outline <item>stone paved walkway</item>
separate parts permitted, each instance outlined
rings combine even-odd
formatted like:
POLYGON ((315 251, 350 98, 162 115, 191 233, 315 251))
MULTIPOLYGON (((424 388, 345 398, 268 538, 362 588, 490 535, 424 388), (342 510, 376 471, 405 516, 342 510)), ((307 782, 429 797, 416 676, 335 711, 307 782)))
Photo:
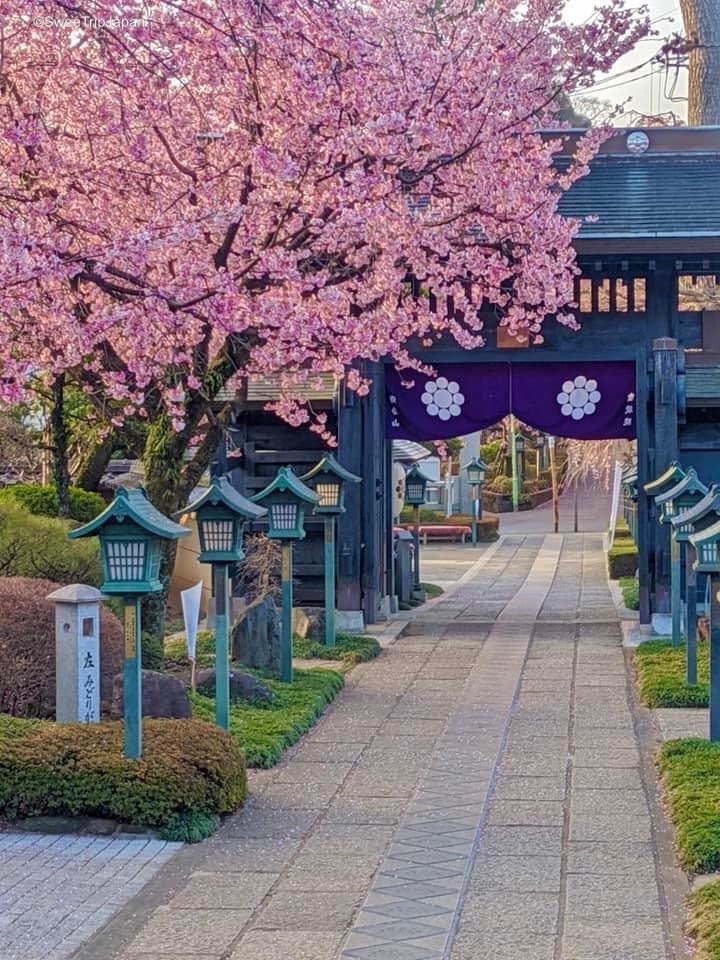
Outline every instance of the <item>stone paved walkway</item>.
POLYGON ((405 633, 377 661, 354 669, 344 692, 313 731, 274 770, 252 773, 250 802, 206 845, 182 848, 149 885, 72 957, 76 960, 504 960, 665 960, 673 957, 648 801, 655 785, 646 781, 631 711, 618 622, 605 577, 599 535, 516 535, 478 551, 478 558, 446 595, 416 612, 405 633))
POLYGON ((19 833, 0 833, 0 960, 65 960, 97 931, 151 880, 181 845, 143 838, 118 838, 59 836, 19 833))

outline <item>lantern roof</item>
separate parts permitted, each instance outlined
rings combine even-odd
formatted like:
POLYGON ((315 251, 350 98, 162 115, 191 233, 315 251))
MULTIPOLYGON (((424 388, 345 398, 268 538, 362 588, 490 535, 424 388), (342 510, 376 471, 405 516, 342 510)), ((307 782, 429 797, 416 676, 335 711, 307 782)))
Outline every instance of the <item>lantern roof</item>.
POLYGON ((207 504, 214 506, 221 505, 248 520, 258 520, 267 514, 267 509, 258 505, 242 495, 233 487, 227 477, 220 477, 214 479, 208 488, 196 499, 184 508, 173 515, 176 518, 193 513, 207 504))
POLYGON ((317 474, 324 473, 329 473, 334 475, 341 481, 352 483, 357 483, 361 482, 361 477, 344 468, 331 453, 326 453, 318 463, 309 471, 300 478, 301 481, 306 481, 314 478, 317 474))
POLYGON ((668 468, 654 480, 649 482, 644 485, 644 491, 649 494, 654 495, 661 492, 663 488, 670 484, 675 486, 683 477, 686 473, 677 461, 672 461, 668 468))
POLYGON ((406 474, 406 480, 417 480, 427 484, 432 482, 432 479, 422 472, 417 463, 415 463, 406 474))
POLYGON ((280 468, 271 482, 261 491, 251 498, 254 503, 261 502, 272 493, 290 493, 298 499, 310 504, 317 504, 320 500, 320 496, 302 481, 294 472, 290 466, 280 468))
POLYGON ((702 544, 716 542, 720 540, 720 520, 715 523, 705 528, 690 535, 689 540, 692 545, 696 548, 702 544))
POLYGON ((693 524, 714 511, 720 518, 720 486, 714 484, 702 498, 690 508, 671 518, 671 522, 674 527, 679 527, 688 524, 693 524))
POLYGON ((655 496, 655 503, 660 504, 674 500, 684 494, 699 493, 704 496, 708 491, 707 486, 699 479, 695 469, 690 467, 684 477, 668 490, 655 496))
POLYGON ((190 530, 162 514, 148 499, 142 488, 132 489, 119 487, 113 500, 102 513, 85 525, 69 532, 69 538, 74 539, 97 535, 102 528, 111 523, 116 524, 130 520, 150 535, 165 539, 176 539, 190 534, 190 530))

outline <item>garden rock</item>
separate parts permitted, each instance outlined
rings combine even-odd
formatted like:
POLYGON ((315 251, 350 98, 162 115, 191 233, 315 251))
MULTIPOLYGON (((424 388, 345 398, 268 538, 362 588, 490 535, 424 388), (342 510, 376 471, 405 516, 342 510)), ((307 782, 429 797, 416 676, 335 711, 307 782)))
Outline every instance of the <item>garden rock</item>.
MULTIPOLYGON (((257 678, 245 672, 233 670, 229 675, 230 696, 231 700, 243 700, 253 702, 261 701, 268 702, 273 699, 273 694, 269 687, 257 678)), ((216 670, 204 671, 200 674, 197 690, 201 694, 214 697, 216 685, 216 670)))
MULTIPOLYGON (((184 685, 178 678, 156 671, 142 670, 142 713, 144 717, 186 719, 191 718, 191 708, 188 694, 184 685)), ((111 718, 120 719, 123 715, 123 673, 115 675, 113 686, 113 693, 111 709, 111 718)))
POLYGON ((265 596, 246 607, 241 616, 233 625, 231 641, 232 659, 250 667, 267 670, 278 676, 280 669, 281 623, 279 612, 272 597, 265 596))

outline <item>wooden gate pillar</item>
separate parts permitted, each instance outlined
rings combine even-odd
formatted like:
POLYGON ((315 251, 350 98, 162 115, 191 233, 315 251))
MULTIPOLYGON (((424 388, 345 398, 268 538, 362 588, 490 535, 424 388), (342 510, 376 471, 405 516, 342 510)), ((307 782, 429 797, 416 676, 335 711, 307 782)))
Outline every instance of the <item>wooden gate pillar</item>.
MULTIPOLYGON (((653 339, 653 362, 654 384, 653 427, 655 472, 659 473, 666 469, 671 462, 678 459, 678 391, 677 386, 678 364, 678 341, 669 337, 653 339)), ((651 522, 650 527, 654 534, 654 612, 667 614, 670 610, 670 533, 668 524, 657 524, 656 509, 653 498, 650 498, 651 522)))

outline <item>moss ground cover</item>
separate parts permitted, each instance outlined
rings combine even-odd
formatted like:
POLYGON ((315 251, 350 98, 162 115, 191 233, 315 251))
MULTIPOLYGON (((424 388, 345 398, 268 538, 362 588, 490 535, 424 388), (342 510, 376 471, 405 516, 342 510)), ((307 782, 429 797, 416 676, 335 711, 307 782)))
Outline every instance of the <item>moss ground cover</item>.
POLYGON ((685 869, 694 873, 707 873, 720 870, 720 745, 697 739, 685 739, 665 742, 659 751, 658 764, 661 773, 670 815, 676 829, 676 842, 679 861, 685 869))
MULTIPOLYGON (((273 691, 273 700, 266 704, 248 704, 238 701, 232 702, 230 712, 230 733, 245 755, 248 767, 270 767, 277 763, 285 749, 295 743, 316 721, 343 686, 343 677, 336 670, 319 669, 295 670, 293 684, 286 684, 255 672, 273 691)), ((213 720, 215 707, 213 698, 192 694, 193 715, 199 719, 213 720)))
POLYGON ((698 644, 698 677, 699 683, 695 686, 690 686, 685 682, 686 668, 685 645, 673 649, 670 641, 666 639, 657 639, 642 644, 635 650, 634 661, 637 672, 639 693, 643 703, 650 707, 706 707, 708 703, 708 689, 709 661, 707 644, 698 644))

